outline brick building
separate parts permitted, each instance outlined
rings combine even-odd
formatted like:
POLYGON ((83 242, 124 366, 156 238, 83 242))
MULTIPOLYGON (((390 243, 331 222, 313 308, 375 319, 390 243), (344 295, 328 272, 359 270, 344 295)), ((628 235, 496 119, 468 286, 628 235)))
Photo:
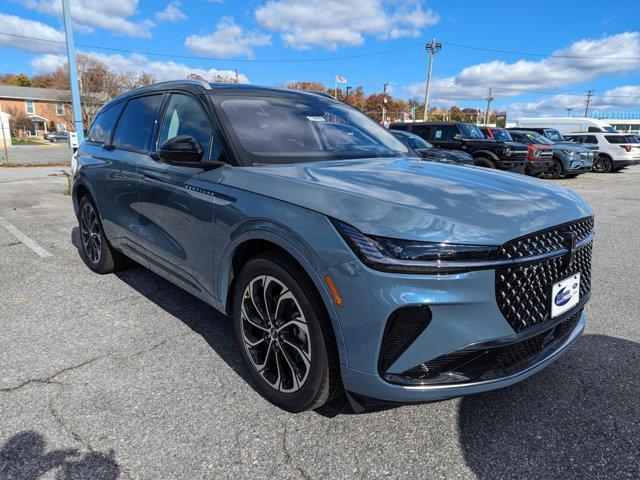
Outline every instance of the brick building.
POLYGON ((0 85, 0 111, 5 112, 15 117, 19 114, 23 114, 30 120, 22 123, 18 128, 22 134, 29 135, 42 136, 51 131, 73 131, 73 125, 69 91, 8 85, 0 85))

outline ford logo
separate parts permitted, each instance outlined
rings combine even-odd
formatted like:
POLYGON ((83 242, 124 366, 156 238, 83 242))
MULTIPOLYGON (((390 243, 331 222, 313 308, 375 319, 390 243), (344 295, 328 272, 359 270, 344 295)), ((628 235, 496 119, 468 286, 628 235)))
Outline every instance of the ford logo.
POLYGON ((564 286, 557 294, 554 300, 554 303, 558 306, 562 306, 568 303, 572 296, 570 291, 565 287, 564 286))

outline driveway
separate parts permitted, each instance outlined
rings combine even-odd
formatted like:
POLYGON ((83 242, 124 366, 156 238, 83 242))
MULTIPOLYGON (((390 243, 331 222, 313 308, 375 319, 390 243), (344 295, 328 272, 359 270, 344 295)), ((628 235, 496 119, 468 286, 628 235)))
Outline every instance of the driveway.
POLYGON ((163 479, 292 478, 312 479, 385 478, 436 479, 625 479, 640 478, 640 343, 638 276, 640 269, 640 166, 615 174, 589 174, 562 182, 584 195, 596 211, 592 301, 587 308, 587 332, 570 352, 547 369, 524 382, 504 390, 429 404, 380 409, 357 415, 352 414, 344 397, 320 410, 293 415, 272 406, 257 393, 243 367, 228 320, 212 308, 142 268, 134 266, 115 275, 97 275, 88 270, 77 256, 78 232, 66 188, 66 178, 59 168, 0 168, 0 479, 163 479))

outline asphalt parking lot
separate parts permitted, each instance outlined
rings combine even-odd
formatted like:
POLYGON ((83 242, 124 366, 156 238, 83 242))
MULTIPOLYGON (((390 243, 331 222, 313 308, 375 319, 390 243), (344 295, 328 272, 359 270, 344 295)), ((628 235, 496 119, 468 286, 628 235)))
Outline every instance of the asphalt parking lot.
POLYGON ((116 275, 98 276, 86 268, 77 255, 78 231, 66 189, 67 179, 60 168, 0 168, 0 479, 83 479, 362 478, 533 479, 640 478, 640 341, 638 280, 640 261, 640 165, 612 175, 589 174, 559 182, 584 195, 596 212, 592 299, 587 308, 587 329, 577 346, 548 369, 522 383, 504 390, 430 404, 381 409, 358 415, 352 414, 344 398, 320 410, 293 415, 272 406, 253 389, 234 344, 230 322, 210 307, 140 267, 132 267, 116 275))
POLYGON ((72 154, 72 151, 64 141, 63 143, 38 145, 25 145, 15 146, 5 152, 4 148, 0 148, 0 165, 5 165, 8 154, 10 165, 69 165, 72 154))

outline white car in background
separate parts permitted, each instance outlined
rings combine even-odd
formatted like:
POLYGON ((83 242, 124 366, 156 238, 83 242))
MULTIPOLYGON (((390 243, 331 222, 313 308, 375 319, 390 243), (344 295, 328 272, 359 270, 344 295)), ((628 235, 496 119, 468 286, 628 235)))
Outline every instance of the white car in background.
POLYGON ((593 168, 593 172, 604 173, 620 170, 625 167, 640 162, 640 144, 635 136, 626 134, 602 133, 591 132, 589 133, 573 133, 564 135, 565 139, 571 141, 584 144, 587 146, 597 145, 598 149, 598 158, 594 159, 593 168))

